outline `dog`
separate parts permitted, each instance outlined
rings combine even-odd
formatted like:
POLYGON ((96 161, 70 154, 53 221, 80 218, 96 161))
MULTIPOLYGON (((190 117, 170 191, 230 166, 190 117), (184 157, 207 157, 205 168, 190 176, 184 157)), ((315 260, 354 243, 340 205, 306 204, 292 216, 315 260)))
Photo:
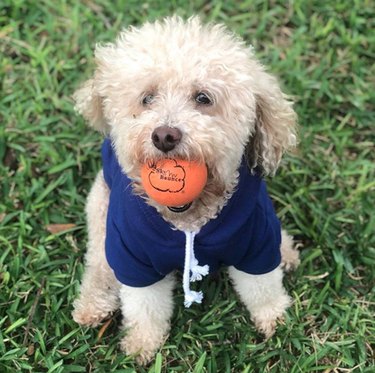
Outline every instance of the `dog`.
POLYGON ((104 133, 106 137, 102 147, 103 169, 98 173, 87 200, 88 249, 85 258, 85 269, 78 297, 74 303, 73 319, 79 324, 94 327, 120 307, 126 334, 120 346, 128 354, 134 354, 141 365, 149 362, 168 334, 173 310, 173 292, 176 282, 174 270, 184 270, 185 306, 201 301, 204 294, 190 290, 190 280, 199 280, 206 274, 220 265, 227 266, 229 276, 240 298, 247 308, 258 331, 268 338, 273 335, 277 321, 292 302, 282 284, 283 271, 295 268, 300 261, 291 236, 281 230, 262 177, 275 174, 284 152, 296 145, 297 119, 290 100, 283 94, 277 81, 255 58, 252 48, 222 25, 203 23, 197 16, 185 20, 175 16, 127 29, 120 33, 115 42, 96 46, 95 53, 96 68, 93 76, 74 93, 75 108, 88 122, 91 127, 104 133), (177 158, 205 163, 208 174, 207 182, 202 192, 192 203, 176 208, 160 205, 146 195, 141 180, 141 166, 149 161, 155 162, 165 158, 177 158))

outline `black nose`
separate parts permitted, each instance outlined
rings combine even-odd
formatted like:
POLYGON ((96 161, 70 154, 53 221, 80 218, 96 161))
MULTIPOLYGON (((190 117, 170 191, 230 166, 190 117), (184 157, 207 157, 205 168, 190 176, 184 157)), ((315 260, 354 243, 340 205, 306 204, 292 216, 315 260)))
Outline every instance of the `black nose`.
POLYGON ((181 131, 177 128, 164 125, 156 128, 153 132, 151 137, 153 142, 154 146, 160 150, 165 153, 172 150, 180 143, 182 136, 181 131))

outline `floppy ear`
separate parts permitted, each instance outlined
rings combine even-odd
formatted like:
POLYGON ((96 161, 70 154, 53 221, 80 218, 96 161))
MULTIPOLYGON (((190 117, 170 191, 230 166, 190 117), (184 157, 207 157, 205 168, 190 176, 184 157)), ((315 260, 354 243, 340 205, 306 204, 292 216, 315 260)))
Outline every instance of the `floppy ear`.
POLYGON ((102 99, 96 91, 94 81, 94 79, 89 79, 73 94, 73 98, 75 102, 75 110, 85 118, 88 122, 90 126, 99 131, 103 132, 107 132, 107 127, 105 119, 103 115, 102 99))
POLYGON ((297 117, 292 107, 292 102, 288 100, 287 96, 283 94, 276 79, 271 75, 262 70, 256 78, 255 90, 256 106, 256 118, 255 129, 247 144, 245 153, 247 158, 248 164, 251 170, 258 168, 263 175, 274 175, 277 169, 284 152, 290 148, 296 145, 296 123, 297 117))

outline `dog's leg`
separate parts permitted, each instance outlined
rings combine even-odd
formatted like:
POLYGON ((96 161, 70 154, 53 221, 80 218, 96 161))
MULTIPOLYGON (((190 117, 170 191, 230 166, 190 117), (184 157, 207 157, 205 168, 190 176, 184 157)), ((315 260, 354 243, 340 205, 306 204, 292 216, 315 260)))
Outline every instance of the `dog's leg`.
POLYGON ((269 273, 261 275, 252 275, 238 270, 233 267, 229 267, 228 271, 237 292, 249 311, 257 329, 268 338, 272 336, 275 330, 277 319, 282 317, 284 312, 291 302, 282 284, 282 279, 283 273, 280 267, 277 268, 269 273))
POLYGON ((123 318, 123 326, 127 333, 121 342, 121 348, 129 355, 137 355, 136 358, 139 364, 145 364, 153 358, 156 350, 162 346, 170 328, 170 321, 173 310, 173 300, 174 276, 169 275, 162 280, 150 286, 141 288, 136 288, 123 285, 121 287, 120 293, 123 318))
POLYGON ((104 250, 106 219, 108 206, 109 190, 105 182, 102 171, 100 171, 89 194, 87 201, 86 210, 88 230, 88 247, 85 259, 85 271, 83 277, 79 296, 74 303, 73 319, 79 324, 89 326, 96 326, 112 312, 119 307, 119 284, 107 263, 104 250))
POLYGON ((282 240, 281 247, 280 247, 282 259, 281 264, 282 269, 287 272, 296 269, 300 263, 299 254, 299 250, 295 249, 293 239, 285 230, 282 230, 282 240))

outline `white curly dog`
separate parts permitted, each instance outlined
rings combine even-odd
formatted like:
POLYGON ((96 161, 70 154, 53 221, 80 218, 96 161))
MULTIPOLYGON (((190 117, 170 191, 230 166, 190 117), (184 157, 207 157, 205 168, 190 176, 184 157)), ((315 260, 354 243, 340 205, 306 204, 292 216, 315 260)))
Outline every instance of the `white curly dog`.
POLYGON ((291 301, 282 284, 283 271, 296 267, 300 261, 291 237, 281 230, 265 188, 262 176, 274 174, 285 151, 296 145, 296 116, 291 103, 281 91, 276 79, 256 60, 251 48, 221 25, 203 24, 196 16, 185 21, 178 17, 170 17, 159 22, 147 23, 139 28, 131 27, 121 32, 115 42, 97 46, 95 52, 96 72, 75 94, 76 110, 96 129, 103 132, 107 139, 103 146, 103 168, 97 176, 87 200, 88 246, 85 271, 79 296, 74 304, 73 319, 81 325, 95 326, 121 306, 124 329, 128 330, 120 345, 127 354, 136 354, 139 363, 147 363, 166 339, 173 310, 173 290, 175 283, 175 269, 184 271, 185 305, 201 301, 202 294, 191 291, 189 281, 200 278, 221 265, 226 266, 234 287, 249 311, 257 329, 268 338, 274 333, 277 319, 281 317, 291 301), (158 160, 168 157, 204 162, 208 171, 208 180, 203 192, 192 203, 176 208, 160 205, 145 195, 140 176, 141 165, 150 160, 158 160))

